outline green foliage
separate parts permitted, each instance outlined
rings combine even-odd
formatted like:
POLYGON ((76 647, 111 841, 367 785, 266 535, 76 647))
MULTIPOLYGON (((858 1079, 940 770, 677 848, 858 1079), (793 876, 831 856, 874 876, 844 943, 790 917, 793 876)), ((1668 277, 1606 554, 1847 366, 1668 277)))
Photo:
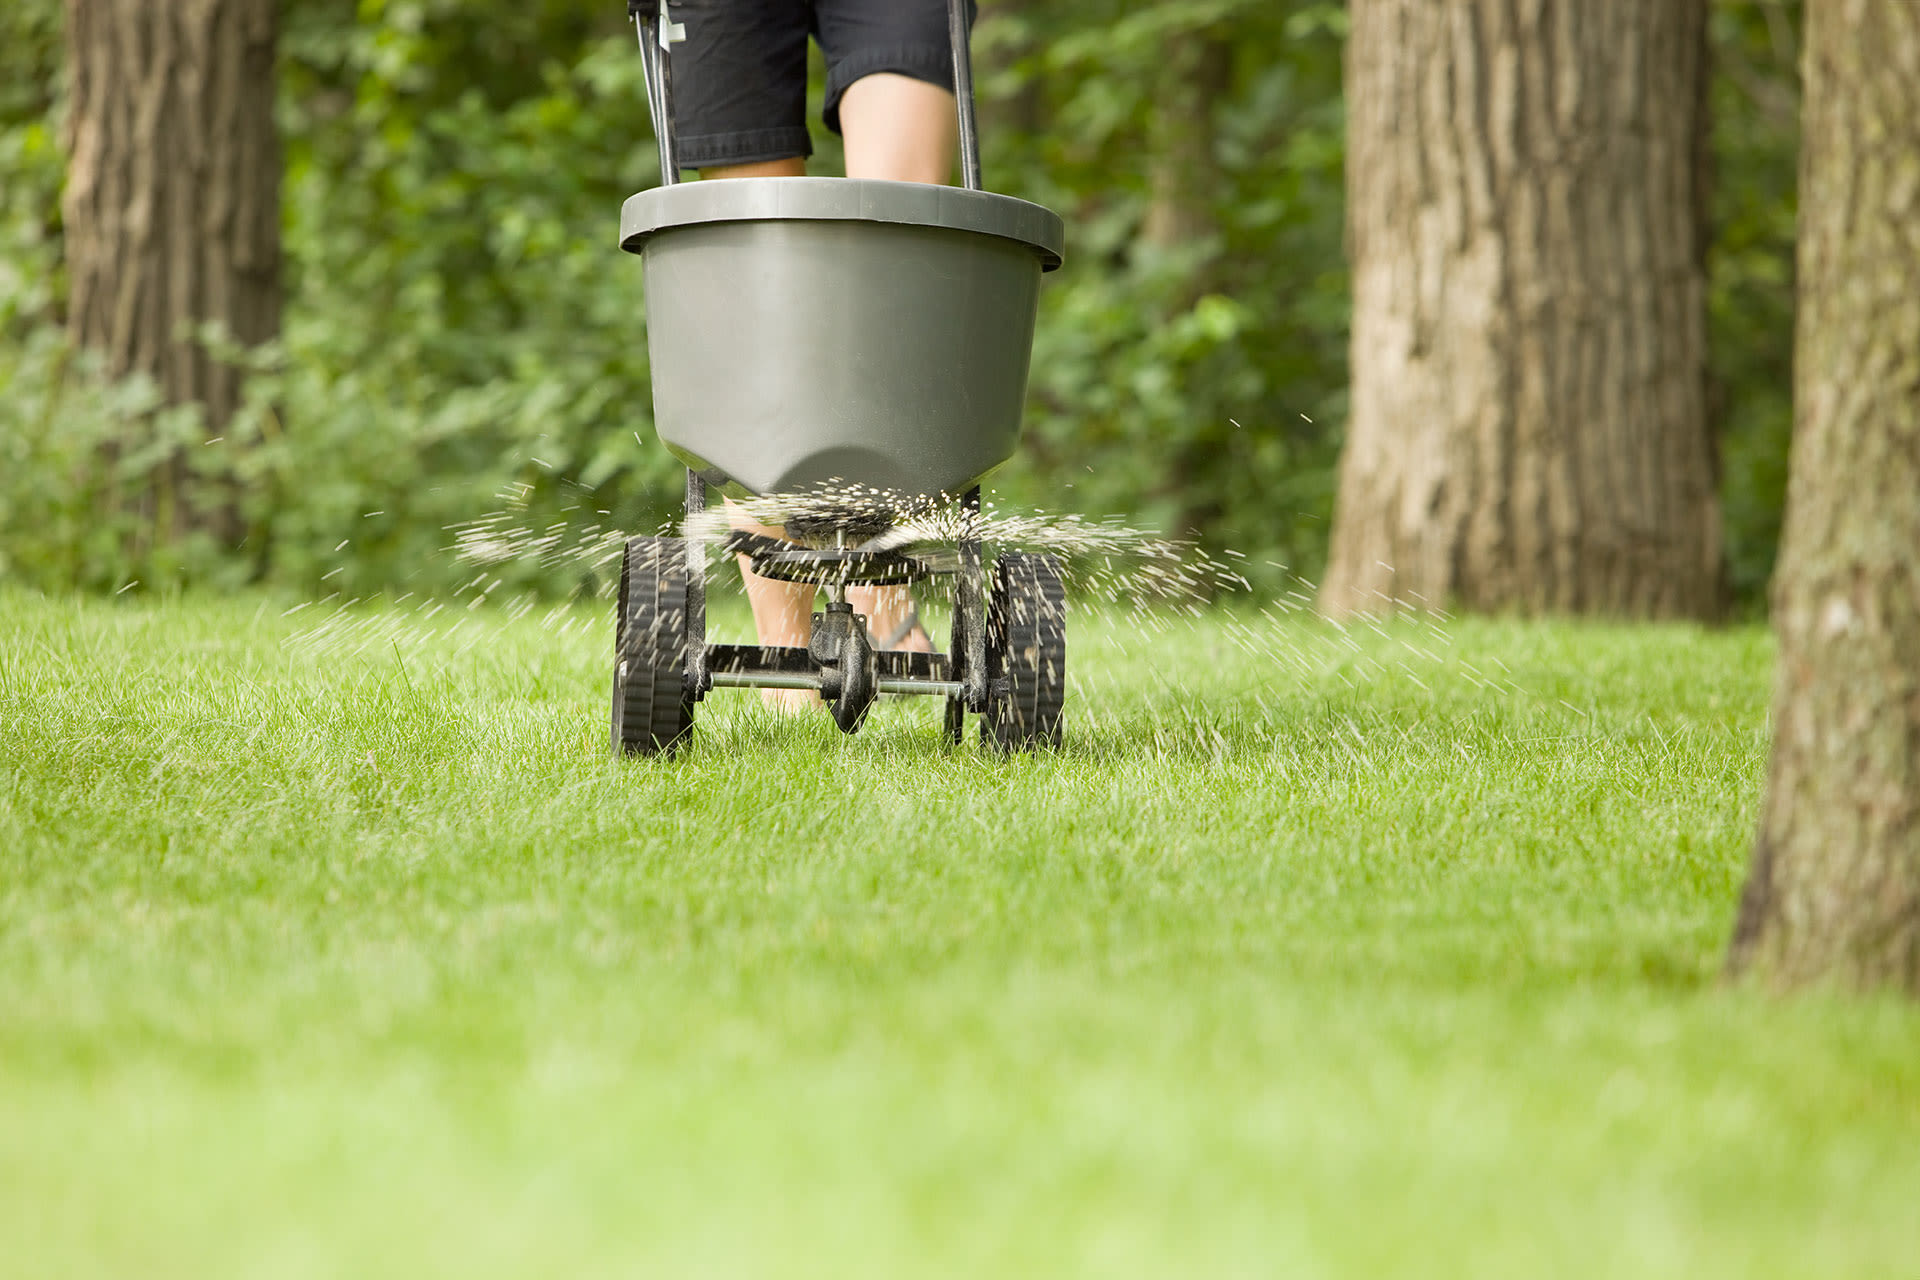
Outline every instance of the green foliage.
POLYGON ((0 542, 0 576, 104 589, 175 579, 193 570, 216 571, 225 558, 198 537, 154 547, 142 545, 141 517, 119 511, 123 493, 152 479, 177 450, 198 464, 202 456, 196 448, 204 437, 198 412, 192 407, 164 407, 151 383, 136 378, 114 383, 92 375, 59 332, 39 326, 26 331, 5 360, 5 380, 0 385, 0 508, 5 536, 0 542), (144 424, 136 441, 124 424, 136 421, 144 424))
POLYGON ((504 489, 530 489, 533 515, 609 509, 631 525, 654 523, 678 488, 676 466, 652 443, 638 267, 614 246, 620 200, 657 179, 639 69, 617 7, 564 1, 479 6, 447 0, 363 0, 356 19, 336 5, 298 7, 286 39, 287 247, 291 289, 285 341, 288 428, 336 459, 296 540, 320 558, 289 567, 297 577, 318 572, 341 537, 354 549, 341 586, 352 593, 400 582, 434 582, 446 526, 494 510, 504 489))
MULTIPOLYGON (((144 391, 100 388, 55 340, 23 322, 58 318, 45 252, 28 263, 33 286, 5 294, 19 339, 0 360, 10 393, 0 415, 19 465, 4 482, 9 572, 41 581, 107 585, 229 578, 236 571, 353 594, 382 589, 446 589, 462 571, 444 554, 449 525, 492 511, 510 488, 533 519, 614 518, 638 527, 659 521, 678 492, 677 465, 652 443, 637 265, 613 246, 620 199, 657 179, 637 63, 616 7, 566 2, 504 6, 369 0, 359 6, 306 0, 289 8, 282 64, 287 304, 282 342, 246 357, 259 368, 242 421, 226 426, 218 447, 190 452, 197 474, 241 491, 249 536, 238 559, 204 543, 140 552, 140 516, 115 504, 176 444, 200 439, 189 412, 150 421, 144 391), (128 437, 143 442, 108 466, 86 461, 128 437)), ((0 159, 40 155, 47 126, 36 118, 0 134, 0 159)), ((25 197, 51 209, 58 169, 19 164, 39 184, 25 197)), ((50 73, 58 50, 43 45, 34 56, 50 73)))
MULTIPOLYGON (((65 161, 58 137, 58 70, 60 63, 60 0, 18 0, 0 8, 0 344, 15 338, 35 321, 48 315, 59 293, 57 197, 65 161)), ((5 355, 0 353, 0 399, 5 395, 5 355)))
POLYGON ((981 23, 982 61, 1006 68, 983 82, 988 104, 1019 100, 1039 127, 990 132, 985 162, 995 185, 1053 206, 1069 221, 1068 263, 1048 285, 1034 357, 1028 441, 998 485, 1002 498, 1048 509, 1114 513, 1247 554, 1256 578, 1278 581, 1277 565, 1312 571, 1322 559, 1346 377, 1347 280, 1340 252, 1342 125, 1338 94, 1344 11, 1331 3, 1188 2, 1017 7, 981 23), (1185 67, 1177 54, 1202 40, 1230 47, 1231 63, 1203 126, 1165 118, 1185 67), (1179 168, 1206 188, 1179 192, 1193 239, 1157 244, 1144 231, 1159 191, 1152 171, 1171 147, 1206 147, 1211 156, 1179 168))
MULTIPOLYGON (((658 179, 633 40, 615 0, 288 0, 280 82, 288 301, 281 342, 245 357, 258 370, 247 413, 189 456, 195 475, 241 498, 245 543, 155 546, 132 494, 167 453, 148 446, 202 436, 188 412, 152 427, 145 390, 102 388, 60 340, 59 0, 16 0, 0 19, 0 574, 101 587, 263 577, 309 591, 443 590, 459 582, 446 527, 499 509, 506 491, 528 520, 655 526, 677 507, 680 471, 652 436, 638 265, 613 245, 620 200, 658 179)), ((976 35, 988 185, 1050 204, 1069 220, 1068 263, 1045 288, 1025 445, 994 483, 1001 503, 1118 515, 1245 553, 1257 581, 1320 568, 1345 409, 1347 278, 1341 251, 1343 130, 1339 77, 1346 11, 1333 0, 986 1, 976 35), (1218 46, 1230 52, 1196 116, 1189 91, 1195 55, 1218 46)), ((1711 291, 1715 374, 1723 394, 1728 554, 1738 588, 1754 599, 1769 573, 1781 502, 1789 420, 1795 5, 1720 4, 1714 12, 1717 193, 1711 291)), ((835 172, 838 147, 818 130, 817 172, 835 172)))

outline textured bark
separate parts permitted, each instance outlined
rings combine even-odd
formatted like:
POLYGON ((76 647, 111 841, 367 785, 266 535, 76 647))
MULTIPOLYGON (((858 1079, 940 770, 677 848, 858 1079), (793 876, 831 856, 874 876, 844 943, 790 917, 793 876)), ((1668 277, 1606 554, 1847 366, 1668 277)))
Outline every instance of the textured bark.
MULTIPOLYGON (((1142 241, 1164 252, 1181 252, 1216 243, 1222 230, 1215 211, 1223 179, 1217 152, 1219 106, 1233 88, 1233 49, 1230 30, 1218 27, 1183 33, 1170 40, 1160 71, 1148 136, 1147 170, 1149 201, 1140 232, 1142 241)), ((1171 447, 1161 463, 1164 487, 1155 497, 1171 497, 1177 506, 1174 528, 1189 536, 1214 524, 1222 509, 1220 492, 1203 478, 1218 449, 1216 440, 1191 434, 1171 447)), ((1196 260, 1165 303, 1169 314, 1180 313, 1220 286, 1218 257, 1196 260)))
POLYGON ((1811 0, 1808 11, 1798 262, 1795 422, 1786 521, 1772 604, 1780 649, 1774 704, 1774 740, 1758 837, 1730 956, 1734 971, 1755 970, 1778 986, 1828 981, 1851 986, 1893 985, 1920 995, 1920 5, 1879 0, 1811 0))
POLYGON ((1219 232, 1211 207, 1219 186, 1220 171, 1216 151, 1216 108, 1231 85, 1232 47, 1222 33, 1195 32, 1180 35, 1170 43, 1151 117, 1148 164, 1150 200, 1141 232, 1147 242, 1166 248, 1180 248, 1219 232))
POLYGON ((1347 60, 1349 248, 1353 263, 1352 406, 1322 608, 1336 615, 1408 603, 1481 609, 1656 616, 1710 616, 1720 607, 1723 577, 1705 342, 1706 0, 1353 0, 1347 60))
MULTIPOLYGON (((76 342, 101 354, 108 374, 151 376, 169 403, 202 403, 211 429, 220 431, 240 402, 242 371, 212 357, 194 331, 212 323, 241 345, 255 345, 277 334, 280 314, 279 152, 273 117, 277 0, 66 0, 70 166, 63 207, 70 286, 69 329, 76 342)), ((192 519, 193 506, 220 524, 223 502, 175 503, 185 466, 178 460, 159 474, 152 502, 161 538, 192 519)))

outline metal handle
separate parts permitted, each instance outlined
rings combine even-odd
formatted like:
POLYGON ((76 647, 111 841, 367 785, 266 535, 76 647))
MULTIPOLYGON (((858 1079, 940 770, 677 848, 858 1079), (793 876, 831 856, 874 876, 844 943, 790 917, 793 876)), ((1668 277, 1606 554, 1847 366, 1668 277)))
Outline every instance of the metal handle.
MULTIPOLYGON (((651 117, 658 146, 662 185, 677 185, 680 180, 674 134, 669 46, 683 38, 683 29, 672 20, 665 0, 628 0, 628 15, 636 26, 651 117), (656 28, 650 40, 649 26, 656 28)), ((948 17, 963 185, 968 190, 982 190, 981 172, 970 55, 967 0, 947 0, 948 17)))
POLYGON ((966 10, 967 0, 947 0, 950 45, 952 54, 954 89, 957 107, 963 186, 969 190, 982 189, 971 67, 968 23, 966 10))
POLYGON ((674 131, 669 49, 671 44, 683 38, 683 29, 672 20, 665 0, 628 0, 629 17, 635 23, 648 99, 648 107, 657 140, 662 186, 672 186, 680 182, 674 131))

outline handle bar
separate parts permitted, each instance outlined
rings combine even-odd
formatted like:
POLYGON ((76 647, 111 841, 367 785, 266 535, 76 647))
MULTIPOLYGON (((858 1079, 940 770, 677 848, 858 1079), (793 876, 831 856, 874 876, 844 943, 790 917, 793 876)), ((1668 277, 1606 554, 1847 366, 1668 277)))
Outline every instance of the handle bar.
MULTIPOLYGON (((662 185, 676 185, 680 180, 673 118, 670 64, 670 46, 684 38, 684 27, 672 21, 667 0, 626 0, 629 19, 635 23, 646 82, 649 113, 653 121, 659 152, 662 185), (649 40, 649 26, 654 27, 653 38, 649 40)), ((967 190, 982 190, 970 51, 967 0, 946 0, 963 183, 967 190)))

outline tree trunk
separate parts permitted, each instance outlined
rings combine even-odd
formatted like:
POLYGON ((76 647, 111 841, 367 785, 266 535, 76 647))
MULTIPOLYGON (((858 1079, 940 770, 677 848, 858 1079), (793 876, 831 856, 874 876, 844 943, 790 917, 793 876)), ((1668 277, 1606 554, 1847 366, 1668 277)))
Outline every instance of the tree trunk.
POLYGON ((1920 5, 1874 0, 1814 0, 1808 6, 1798 262, 1795 423, 1786 521, 1772 604, 1780 649, 1774 704, 1774 740, 1757 843, 1731 950, 1731 968, 1755 971, 1779 986, 1831 981, 1851 986, 1893 985, 1920 995, 1920 5))
MULTIPOLYGON (((241 400, 242 372, 210 354, 194 331, 211 324, 245 347, 263 342, 278 333, 280 308, 279 151, 273 116, 278 0, 66 0, 70 166, 63 207, 70 286, 69 329, 76 342, 99 353, 110 376, 148 375, 170 404, 200 403, 212 431, 222 430, 241 400)), ((229 524, 224 495, 183 495, 184 460, 176 458, 157 472, 153 491, 143 497, 161 540, 191 524, 229 524)))
MULTIPOLYGON (((1144 243, 1164 252, 1188 252, 1216 246, 1222 229, 1215 212, 1223 177, 1217 153, 1219 106, 1231 91, 1234 71, 1231 32, 1216 24, 1208 28, 1180 33, 1169 40, 1152 103, 1148 137, 1147 171, 1149 200, 1139 235, 1144 243)), ((1213 524, 1222 509, 1222 494, 1203 478, 1210 463, 1216 462, 1220 443, 1207 433, 1189 433, 1171 446, 1162 463, 1164 488, 1158 496, 1172 497, 1177 509, 1173 532, 1188 537, 1213 524)), ((1220 264, 1217 252, 1194 258, 1177 289, 1165 298, 1168 319, 1185 312, 1219 285, 1220 264)))
POLYGON ((1142 239, 1159 247, 1178 249, 1218 234, 1219 226, 1212 209, 1221 177, 1216 151, 1216 109, 1232 83, 1232 45, 1222 31, 1182 32, 1170 41, 1151 109, 1148 160, 1149 203, 1142 227, 1142 239))
POLYGON ((1706 135, 1706 0, 1353 0, 1347 60, 1349 247, 1353 263, 1352 404, 1322 608, 1336 616, 1398 604, 1642 616, 1707 616, 1720 608, 1723 575, 1705 347, 1706 135))

